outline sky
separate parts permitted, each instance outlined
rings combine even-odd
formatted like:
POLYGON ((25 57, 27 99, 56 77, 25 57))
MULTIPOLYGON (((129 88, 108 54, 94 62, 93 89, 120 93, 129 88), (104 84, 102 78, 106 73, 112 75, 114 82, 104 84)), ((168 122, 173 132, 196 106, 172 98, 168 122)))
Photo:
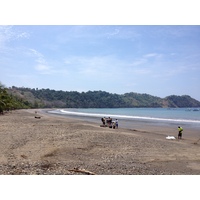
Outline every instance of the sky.
MULTIPOLYGON (((200 31, 199 0, 193 0, 122 0, 72 0, 52 0, 48 1, 34 0, 8 0, 1 2, 0 15, 0 82, 9 87, 13 86, 35 88, 41 89, 46 88, 58 90, 86 92, 100 90, 112 93, 123 94, 129 92, 147 93, 155 96, 164 97, 174 94, 179 95, 188 95, 200 101, 199 87, 200 83, 200 31)), ((160 193, 156 194, 151 192, 156 188, 165 193, 169 183, 180 184, 182 180, 172 176, 173 180, 163 179, 158 181, 154 179, 144 180, 138 177, 137 181, 128 180, 126 175, 126 180, 115 180, 105 179, 111 189, 121 188, 115 193, 109 193, 106 184, 101 200, 105 196, 115 197, 129 195, 127 188, 131 184, 124 184, 125 182, 132 181, 131 188, 134 184, 134 195, 141 198, 141 194, 148 198, 151 193, 154 199, 160 199, 160 193), (147 193, 142 194, 144 186, 147 193)), ((91 185, 86 179, 77 181, 73 179, 68 182, 68 196, 76 194, 74 184, 81 183, 81 199, 91 185)), ((53 184, 55 194, 45 192, 44 195, 50 199, 55 196, 66 196, 66 191, 61 189, 67 182, 63 183, 59 178, 58 191, 53 184)), ((193 192, 196 185, 190 183, 191 189, 187 187, 183 195, 190 197, 197 194, 193 192)), ((17 180, 18 185, 25 187, 28 192, 31 184, 38 185, 32 178, 25 186, 21 180, 17 180)), ((52 187, 52 181, 41 182, 43 188, 48 189, 52 187)), ((96 179, 92 183, 96 186, 103 186, 100 181, 96 179)), ((180 193, 170 191, 169 195, 180 197, 180 193)), ((5 196, 9 195, 8 187, 4 187, 5 196)), ((89 196, 87 191, 87 199, 93 199, 93 195, 89 196)), ((2 186, 7 186, 5 179, 2 186)), ((39 183, 38 192, 42 191, 39 183)), ((91 187, 94 191, 98 187, 91 187)))
POLYGON ((171 95, 188 95, 200 101, 199 87, 200 83, 200 26, 184 25, 149 25, 70 25, 10 25, 8 26, 0 26, 0 71, 2 75, 0 81, 8 87, 15 86, 41 89, 46 88, 57 90, 85 92, 89 91, 104 91, 112 93, 121 94, 130 92, 145 93, 160 97, 165 97, 171 95))
POLYGON ((168 26, 164 25, 156 26, 124 25, 120 26, 112 25, 38 25, 16 25, 12 26, 0 26, 0 62, 1 82, 8 87, 15 86, 41 89, 46 88, 57 90, 85 92, 102 90, 112 93, 123 94, 129 92, 146 93, 156 96, 163 97, 174 94, 179 95, 189 95, 196 99, 200 100, 199 88, 200 82, 200 26, 168 26))
POLYGON ((200 31, 198 1, 192 0, 172 1, 148 0, 98 1, 88 0, 82 1, 78 0, 68 1, 61 0, 44 2, 38 0, 32 1, 21 0, 17 1, 7 0, 0 9, 0 82, 8 87, 15 86, 41 89, 46 88, 57 90, 85 92, 89 91, 104 91, 112 93, 122 94, 130 92, 145 93, 163 98, 170 95, 188 95, 200 101, 200 96, 198 87, 200 82, 200 31))

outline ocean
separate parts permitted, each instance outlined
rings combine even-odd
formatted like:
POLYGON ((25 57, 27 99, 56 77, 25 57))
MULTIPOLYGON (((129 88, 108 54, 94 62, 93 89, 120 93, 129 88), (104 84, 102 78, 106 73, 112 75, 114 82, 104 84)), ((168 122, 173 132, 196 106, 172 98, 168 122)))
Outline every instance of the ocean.
POLYGON ((134 121, 141 125, 145 123, 146 125, 167 126, 182 126, 196 129, 200 130, 200 109, 193 108, 187 109, 189 108, 113 108, 111 109, 105 108, 75 109, 71 109, 65 108, 67 109, 57 109, 48 111, 48 113, 62 115, 68 117, 82 119, 88 121, 96 122, 101 124, 101 117, 111 117, 113 120, 118 119, 120 127, 127 128, 133 128, 132 125, 134 126, 134 121))

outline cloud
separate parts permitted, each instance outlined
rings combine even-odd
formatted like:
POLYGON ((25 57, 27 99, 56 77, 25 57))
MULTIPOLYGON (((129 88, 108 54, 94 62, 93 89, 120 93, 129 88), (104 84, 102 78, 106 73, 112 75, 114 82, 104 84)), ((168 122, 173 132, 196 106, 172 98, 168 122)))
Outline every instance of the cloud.
POLYGON ((26 39, 30 37, 30 34, 27 32, 22 32, 18 30, 14 30, 14 26, 0 26, 0 45, 4 45, 9 42, 13 40, 19 39, 26 38, 26 39))
POLYGON ((39 71, 49 71, 51 68, 48 66, 40 64, 39 64, 35 66, 35 69, 39 71))
POLYGON ((31 53, 32 51, 33 55, 34 55, 40 58, 45 56, 43 56, 43 55, 34 49, 29 49, 31 53))
POLYGON ((21 32, 23 33, 18 33, 17 36, 17 38, 25 38, 29 39, 30 38, 30 34, 26 32, 21 32))
MULTIPOLYGON (((151 66, 154 61, 154 60, 154 59, 158 59, 162 57, 162 54, 154 53, 150 53, 148 54, 143 55, 140 57, 136 58, 132 61, 131 61, 129 66, 132 67, 141 67, 139 68, 143 67, 146 68, 147 63, 149 67, 151 66)), ((140 72, 143 70, 139 69, 141 70, 135 70, 135 73, 136 71, 140 72)), ((156 60, 155 60, 156 63, 158 61, 156 60)))
POLYGON ((109 33, 107 33, 106 32, 107 38, 110 38, 119 34, 120 30, 116 28, 115 30, 109 33))
POLYGON ((50 74, 55 73, 52 70, 52 69, 48 64, 43 55, 44 54, 42 54, 38 51, 34 49, 29 49, 29 50, 34 57, 36 57, 35 62, 37 63, 34 68, 39 72, 43 74, 50 74))
POLYGON ((145 55, 142 57, 148 58, 152 57, 156 57, 160 56, 160 54, 154 53, 150 53, 145 55))
MULTIPOLYGON (((43 54, 38 51, 34 49, 29 49, 30 55, 35 57, 35 60, 34 60, 36 64, 33 68, 41 74, 52 75, 59 74, 64 75, 68 75, 68 70, 61 68, 63 67, 57 68, 53 67, 53 65, 49 64, 49 63, 45 58, 43 54)), ((57 63, 57 65, 62 65, 59 63, 57 63)))
POLYGON ((78 40, 82 42, 97 43, 101 43, 103 39, 117 39, 115 40, 122 39, 129 39, 132 41, 136 39, 141 36, 138 31, 135 30, 137 29, 133 29, 133 26, 120 26, 108 25, 110 26, 104 25, 95 26, 93 25, 84 25, 82 26, 67 26, 59 32, 56 38, 58 42, 64 44, 69 42, 76 41, 78 40))
POLYGON ((13 31, 12 30, 12 26, 0 26, 0 42, 6 42, 10 40, 14 35, 13 31))
POLYGON ((147 61, 147 59, 141 58, 137 59, 135 59, 135 60, 131 62, 130 66, 133 67, 141 66, 141 65, 146 63, 147 61))
MULTIPOLYGON (((85 57, 79 56, 70 56, 65 59, 65 63, 68 70, 72 72, 75 71, 76 71, 76 73, 86 76, 97 76, 95 75, 102 76, 111 76, 111 74, 117 74, 123 69, 124 63, 118 59, 114 56, 110 55, 111 56, 89 56, 85 57)), ((127 64, 128 63, 124 64, 127 65, 127 64)))
MULTIPOLYGON (((186 69, 182 67, 177 70, 173 70, 177 65, 179 63, 174 63, 168 60, 166 55, 156 52, 151 53, 144 54, 138 57, 126 59, 126 58, 122 59, 115 56, 116 55, 98 56, 85 56, 87 57, 79 56, 69 56, 65 58, 65 64, 67 69, 69 73, 74 74, 75 72, 77 76, 85 77, 89 79, 96 78, 104 80, 105 78, 109 78, 109 80, 120 79, 124 79, 126 76, 128 80, 129 78, 134 77, 138 79, 141 78, 143 79, 146 78, 150 79, 152 77, 164 77, 174 76, 175 74, 182 73, 186 69), (172 68, 171 72, 168 71, 172 68)), ((179 65, 180 67, 180 62, 179 65)))
POLYGON ((14 30, 14 27, 16 26, 0 26, 0 52, 7 56, 14 55, 14 52, 19 52, 22 50, 19 51, 19 47, 14 47, 13 45, 13 41, 18 40, 26 39, 30 37, 29 33, 25 32, 22 32, 18 30, 14 30))
POLYGON ((120 59, 113 55, 103 56, 93 56, 89 57, 77 56, 70 56, 66 57, 64 61, 69 72, 72 73, 75 71, 76 73, 86 77, 92 77, 92 76, 100 78, 108 77, 112 77, 116 78, 121 76, 139 75, 145 75, 153 73, 154 68, 154 64, 153 60, 149 61, 149 58, 155 57, 159 55, 159 54, 154 53, 151 54, 147 54, 138 58, 131 60, 124 59, 120 59))

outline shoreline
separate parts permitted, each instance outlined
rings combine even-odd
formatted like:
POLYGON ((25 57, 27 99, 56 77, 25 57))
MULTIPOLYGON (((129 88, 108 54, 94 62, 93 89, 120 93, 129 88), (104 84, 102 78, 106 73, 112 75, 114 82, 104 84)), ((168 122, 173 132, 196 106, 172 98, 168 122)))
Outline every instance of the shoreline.
MULTIPOLYGON (((150 131, 165 134, 166 136, 171 135, 175 136, 175 138, 178 134, 178 129, 179 123, 175 122, 170 122, 156 121, 138 119, 134 119, 134 120, 118 118, 119 124, 119 128, 128 129, 126 130, 131 130, 146 131, 146 132, 150 131)), ((40 109, 41 112, 47 115, 48 115, 70 119, 78 120, 99 125, 102 124, 101 119, 100 117, 96 117, 76 115, 64 114, 54 113, 50 113, 47 111, 51 111, 54 109, 47 109, 43 110, 40 109)), ((191 126, 186 123, 187 124, 181 124, 182 125, 184 129, 183 136, 185 135, 185 136, 190 138, 194 136, 194 137, 198 137, 198 135, 200 139, 200 131, 199 127, 197 127, 191 126), (187 134, 186 136, 185 134, 186 132, 187 134)))
POLYGON ((200 162, 199 155, 200 142, 195 143, 199 137, 199 132, 195 130, 190 130, 190 132, 184 131, 182 140, 167 140, 166 135, 177 135, 177 130, 171 127, 166 127, 150 126, 146 124, 141 127, 140 124, 131 129, 124 128, 114 129, 100 127, 101 122, 97 123, 63 116, 46 113, 47 109, 32 109, 28 110, 15 110, 0 117, 0 174, 42 174, 73 175, 87 174, 88 170, 91 174, 106 175, 159 175, 163 174, 167 175, 178 174, 192 175, 200 174, 200 162), (41 118, 35 118, 35 110, 37 114, 41 118))

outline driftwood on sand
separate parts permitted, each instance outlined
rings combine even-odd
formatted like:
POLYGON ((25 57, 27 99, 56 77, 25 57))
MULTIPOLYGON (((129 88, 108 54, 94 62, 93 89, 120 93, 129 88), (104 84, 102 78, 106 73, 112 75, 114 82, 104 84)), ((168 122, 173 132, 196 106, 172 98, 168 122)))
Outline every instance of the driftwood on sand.
POLYGON ((37 111, 35 111, 35 117, 36 119, 40 119, 41 117, 42 116, 38 116, 37 111))
POLYGON ((38 116, 35 116, 35 118, 40 119, 42 117, 38 116))
POLYGON ((96 174, 90 171, 83 169, 76 168, 68 170, 69 171, 78 172, 90 175, 96 175, 96 174))

